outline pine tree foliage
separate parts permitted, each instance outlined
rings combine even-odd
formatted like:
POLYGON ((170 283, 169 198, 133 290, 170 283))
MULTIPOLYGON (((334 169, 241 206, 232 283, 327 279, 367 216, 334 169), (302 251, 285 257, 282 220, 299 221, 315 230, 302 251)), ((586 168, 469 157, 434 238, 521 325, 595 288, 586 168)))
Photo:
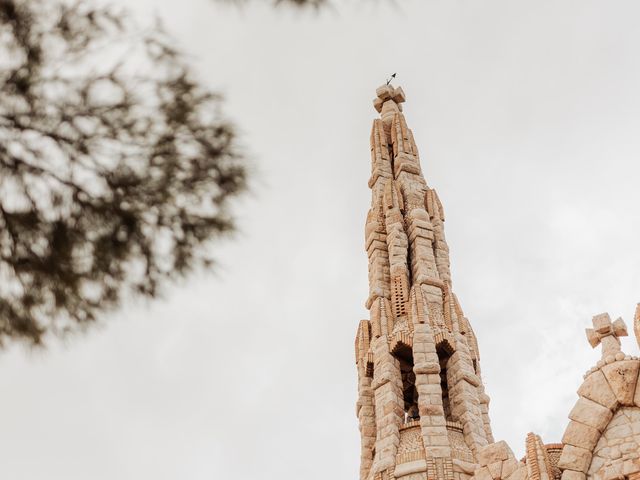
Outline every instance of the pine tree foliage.
POLYGON ((122 12, 81 2, 71 4, 63 0, 0 0, 0 344, 14 338, 41 345, 48 333, 61 334, 89 325, 103 312, 119 305, 131 292, 153 298, 172 277, 184 275, 210 263, 211 241, 234 228, 228 203, 247 187, 243 157, 238 152, 233 128, 219 112, 221 99, 200 84, 161 27, 141 30, 122 12))

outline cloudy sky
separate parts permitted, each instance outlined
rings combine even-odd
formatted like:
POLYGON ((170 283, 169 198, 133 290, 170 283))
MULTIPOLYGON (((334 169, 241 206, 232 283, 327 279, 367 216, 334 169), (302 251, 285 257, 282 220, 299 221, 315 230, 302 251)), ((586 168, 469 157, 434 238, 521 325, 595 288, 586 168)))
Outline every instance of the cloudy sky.
MULTIPOLYGON (((135 0, 133 6, 143 21, 158 13, 210 87, 226 94, 226 112, 238 125, 253 168, 254 193, 236 206, 241 232, 217 251, 221 266, 214 275, 196 277, 169 290, 161 302, 133 304, 104 320, 101 328, 36 353, 16 346, 0 354, 0 446, 3 480, 357 479, 359 438, 355 414, 356 386, 353 341, 358 320, 366 317, 367 277, 362 228, 369 202, 369 138, 374 90, 394 71, 407 96, 405 114, 418 142, 428 183, 438 190, 447 214, 446 233, 451 250, 454 288, 477 333, 495 437, 507 440, 518 457, 523 454, 525 434, 534 430, 547 442, 559 441, 583 373, 599 359, 583 335, 593 315, 605 311, 630 321, 640 297, 640 29, 636 28, 640 7, 636 1, 498 0, 335 1, 336 7, 317 15, 250 4, 241 10, 206 0, 135 0)), ((639 354, 634 338, 622 342, 627 353, 639 354)))

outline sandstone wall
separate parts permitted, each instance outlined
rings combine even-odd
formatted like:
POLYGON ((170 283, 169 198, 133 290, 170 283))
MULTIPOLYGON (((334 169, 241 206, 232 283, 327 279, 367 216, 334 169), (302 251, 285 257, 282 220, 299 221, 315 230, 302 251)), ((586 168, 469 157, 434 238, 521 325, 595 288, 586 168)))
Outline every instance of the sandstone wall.
POLYGON ((633 480, 640 479, 640 391, 637 387, 640 368, 640 360, 617 351, 616 356, 607 356, 588 372, 583 383, 578 391, 579 398, 569 415, 570 422, 563 436, 564 447, 558 465, 563 471, 562 480, 633 480))
POLYGON ((607 480, 611 478, 618 478, 632 472, 640 470, 640 408, 624 407, 617 411, 602 434, 593 452, 592 461, 587 473, 587 478, 595 480, 607 480))

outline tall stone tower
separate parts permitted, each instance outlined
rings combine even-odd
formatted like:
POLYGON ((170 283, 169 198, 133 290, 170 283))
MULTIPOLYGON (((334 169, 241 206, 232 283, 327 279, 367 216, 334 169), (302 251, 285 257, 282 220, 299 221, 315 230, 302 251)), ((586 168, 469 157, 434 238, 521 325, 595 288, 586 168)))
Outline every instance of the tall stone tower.
POLYGON ((369 297, 366 302, 370 320, 360 321, 355 343, 359 383, 357 409, 362 442, 360 480, 385 480, 394 478, 408 480, 463 480, 472 476, 477 464, 478 450, 493 442, 488 413, 489 398, 485 393, 481 377, 479 351, 475 335, 452 289, 448 246, 444 234, 444 210, 436 191, 428 186, 423 175, 415 141, 402 112, 405 97, 402 89, 386 85, 377 89, 374 105, 381 117, 374 120, 371 135, 371 174, 369 185, 372 191, 372 199, 365 226, 365 244, 369 262, 369 297))
MULTIPOLYGON (((622 352, 620 338, 628 334, 623 319, 612 321, 607 313, 596 315, 586 334, 591 347, 602 346, 602 358, 586 373, 560 443, 545 444, 539 436, 529 432, 525 441, 525 457, 518 461, 505 441, 493 441, 488 414, 488 400, 481 378, 478 344, 472 329, 452 289, 448 249, 444 234, 444 210, 435 190, 428 187, 422 173, 417 148, 402 112, 403 90, 386 85, 377 89, 374 104, 381 117, 373 122, 371 137, 372 174, 369 183, 373 196, 365 227, 365 245, 369 260, 369 319, 359 323, 355 344, 359 394, 357 409, 362 442, 360 480, 640 480, 640 359, 622 352)), ((640 346, 640 304, 635 312, 634 329, 640 346)))

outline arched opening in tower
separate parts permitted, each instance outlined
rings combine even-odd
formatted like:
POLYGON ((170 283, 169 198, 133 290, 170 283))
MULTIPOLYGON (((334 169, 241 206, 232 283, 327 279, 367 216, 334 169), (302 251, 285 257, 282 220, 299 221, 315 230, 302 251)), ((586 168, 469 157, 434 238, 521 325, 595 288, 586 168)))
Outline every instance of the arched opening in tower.
POLYGON ((436 351, 439 359, 440 367, 440 380, 442 395, 442 401, 445 420, 450 421, 455 421, 451 412, 451 406, 449 385, 448 378, 448 364, 452 354, 453 353, 449 345, 445 341, 437 346, 436 351))
POLYGON ((404 419, 406 423, 414 421, 419 419, 418 400, 418 394, 415 384, 416 378, 413 370, 414 364, 412 349, 409 346, 402 345, 394 351, 394 355, 399 361, 402 380, 404 419))

